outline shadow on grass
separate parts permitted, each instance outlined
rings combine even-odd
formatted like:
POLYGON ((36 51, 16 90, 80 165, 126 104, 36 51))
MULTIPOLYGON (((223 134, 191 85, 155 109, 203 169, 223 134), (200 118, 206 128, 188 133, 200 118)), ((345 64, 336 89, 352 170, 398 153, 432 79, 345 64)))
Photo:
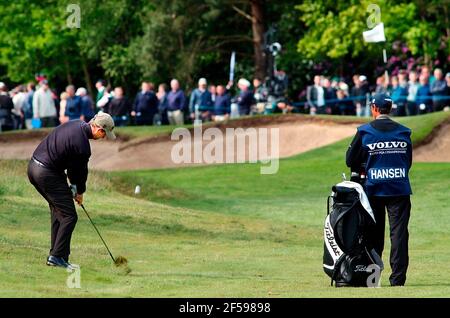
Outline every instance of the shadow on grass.
POLYGON ((404 286, 407 287, 450 287, 450 282, 440 282, 436 283, 423 283, 413 284, 415 283, 409 284, 408 283, 404 286))

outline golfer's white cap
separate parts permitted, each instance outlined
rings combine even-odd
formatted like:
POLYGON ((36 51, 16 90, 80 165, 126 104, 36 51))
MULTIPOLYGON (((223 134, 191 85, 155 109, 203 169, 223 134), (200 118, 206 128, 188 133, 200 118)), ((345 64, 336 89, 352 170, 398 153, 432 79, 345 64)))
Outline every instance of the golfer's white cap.
POLYGON ((207 85, 207 80, 204 78, 200 78, 198 82, 199 85, 207 85))
POLYGON ((360 81, 362 82, 367 80, 367 77, 364 75, 360 75, 359 78, 360 81))
POLYGON ((109 114, 101 112, 103 113, 99 113, 93 118, 92 118, 90 122, 104 129, 106 134, 107 138, 112 140, 116 139, 116 136, 113 131, 115 125, 113 119, 109 114))

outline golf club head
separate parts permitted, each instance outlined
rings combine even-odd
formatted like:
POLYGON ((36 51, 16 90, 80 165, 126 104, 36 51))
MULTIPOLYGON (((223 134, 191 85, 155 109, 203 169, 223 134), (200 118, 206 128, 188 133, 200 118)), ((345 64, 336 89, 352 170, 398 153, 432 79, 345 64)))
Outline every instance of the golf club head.
POLYGON ((125 257, 121 256, 117 256, 119 257, 115 258, 114 262, 116 266, 125 266, 128 264, 128 260, 125 257))

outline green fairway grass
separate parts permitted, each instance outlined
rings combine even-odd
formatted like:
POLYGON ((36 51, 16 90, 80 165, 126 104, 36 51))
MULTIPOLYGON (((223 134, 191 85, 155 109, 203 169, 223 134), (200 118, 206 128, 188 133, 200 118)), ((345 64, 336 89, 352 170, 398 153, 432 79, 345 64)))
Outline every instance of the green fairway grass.
MULTIPOLYGON (((383 259, 386 267, 382 277, 382 288, 333 288, 322 269, 323 237, 323 223, 326 212, 326 200, 332 185, 340 181, 342 172, 349 173, 344 163, 345 151, 350 142, 346 140, 280 161, 279 172, 274 175, 260 175, 259 164, 235 164, 173 169, 100 173, 90 171, 85 206, 115 255, 127 256, 132 272, 127 275, 115 267, 84 213, 79 208, 79 220, 73 236, 71 261, 81 265, 81 289, 70 289, 65 285, 68 274, 63 270, 44 266, 49 247, 50 221, 48 206, 28 182, 26 175, 26 161, 0 161, 0 297, 280 297, 450 297, 449 247, 450 205, 450 163, 414 163, 410 175, 413 189, 410 231, 410 265, 406 287, 389 287, 388 237, 383 259), (133 194, 135 185, 141 185, 141 193, 137 196, 133 194)), ((417 145, 440 123, 448 118, 450 113, 440 113, 401 119, 403 123, 413 128, 413 140, 417 145)), ((139 132, 152 129, 131 127, 139 132)))

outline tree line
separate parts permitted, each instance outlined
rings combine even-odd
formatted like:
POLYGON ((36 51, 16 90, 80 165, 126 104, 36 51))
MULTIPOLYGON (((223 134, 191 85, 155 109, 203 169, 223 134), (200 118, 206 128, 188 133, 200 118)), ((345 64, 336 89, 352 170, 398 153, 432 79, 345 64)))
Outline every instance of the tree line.
POLYGON ((320 1, 218 0, 169 0, 165 1, 145 0, 79 0, 80 16, 80 28, 70 28, 67 22, 73 12, 67 11, 69 2, 61 0, 17 0, 1 2, 0 10, 0 80, 11 83, 31 81, 37 73, 42 73, 61 90, 66 84, 84 85, 93 93, 95 80, 102 78, 115 85, 121 85, 131 94, 143 79, 158 83, 169 82, 171 78, 178 78, 186 88, 193 88, 198 78, 205 77, 216 83, 226 83, 228 79, 230 53, 235 50, 237 58, 236 76, 249 78, 269 76, 264 45, 269 41, 282 43, 282 52, 276 58, 277 68, 287 71, 290 81, 290 92, 293 96, 317 74, 349 76, 355 71, 373 78, 383 72, 382 49, 387 48, 389 56, 397 56, 401 59, 413 59, 412 63, 448 68, 450 51, 449 0, 377 1, 381 9, 381 19, 385 25, 387 42, 382 44, 363 43, 362 32, 366 30, 367 7, 372 1, 320 1))

